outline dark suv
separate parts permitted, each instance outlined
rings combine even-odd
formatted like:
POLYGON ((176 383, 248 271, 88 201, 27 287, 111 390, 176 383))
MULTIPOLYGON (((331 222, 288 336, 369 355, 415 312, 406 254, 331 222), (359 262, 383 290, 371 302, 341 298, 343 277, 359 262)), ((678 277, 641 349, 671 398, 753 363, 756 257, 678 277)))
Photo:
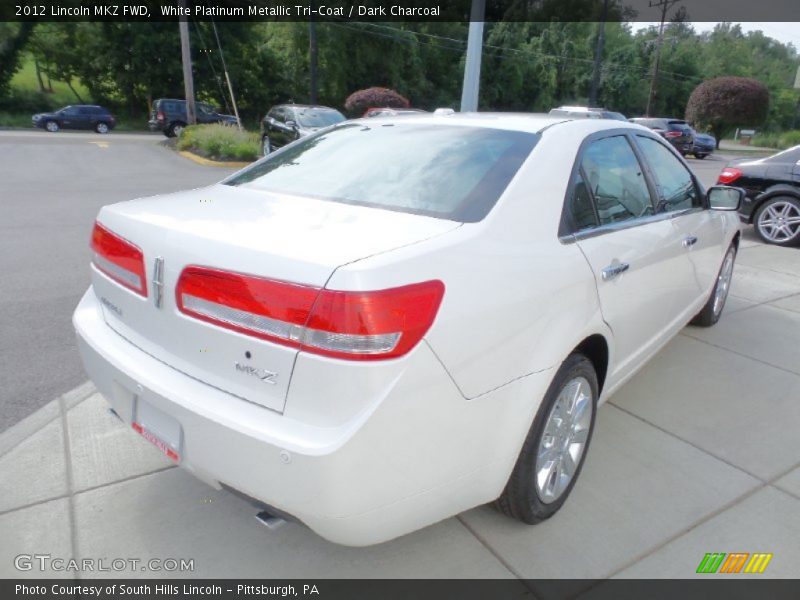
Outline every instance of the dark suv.
POLYGON ((335 124, 344 121, 346 117, 332 107, 291 104, 273 106, 261 122, 261 131, 262 149, 265 156, 273 150, 295 140, 310 134, 318 130, 335 124))
POLYGON ((628 121, 650 128, 658 133, 674 146, 677 151, 682 155, 693 153, 694 149, 694 134, 692 129, 688 123, 684 120, 671 118, 632 118, 628 121))
POLYGON ((111 112, 103 107, 95 105, 71 105, 50 113, 40 113, 32 116, 32 126, 43 128, 50 132, 56 132, 62 129, 88 129, 104 134, 109 132, 117 124, 111 112))
MULTIPOLYGON (((188 120, 185 100, 177 99, 159 99, 153 102, 150 118, 148 122, 149 128, 154 131, 162 131, 166 137, 177 137, 186 125, 188 120)), ((220 123, 230 125, 236 125, 237 121, 235 116, 220 113, 209 104, 202 102, 195 102, 197 124, 220 123)))

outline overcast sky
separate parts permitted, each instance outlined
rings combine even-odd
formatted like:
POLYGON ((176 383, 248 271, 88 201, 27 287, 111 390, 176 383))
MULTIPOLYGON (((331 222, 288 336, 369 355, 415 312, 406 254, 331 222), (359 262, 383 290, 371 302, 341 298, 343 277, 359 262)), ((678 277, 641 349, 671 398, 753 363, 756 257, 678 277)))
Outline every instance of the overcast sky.
MULTIPOLYGON (((792 22, 748 22, 739 24, 744 32, 760 30, 766 35, 784 43, 792 43, 800 51, 800 23, 792 22)), ((711 31, 717 23, 709 22, 696 22, 691 24, 697 32, 711 31)), ((631 23, 634 31, 653 25, 658 25, 658 23, 636 22, 631 23)))

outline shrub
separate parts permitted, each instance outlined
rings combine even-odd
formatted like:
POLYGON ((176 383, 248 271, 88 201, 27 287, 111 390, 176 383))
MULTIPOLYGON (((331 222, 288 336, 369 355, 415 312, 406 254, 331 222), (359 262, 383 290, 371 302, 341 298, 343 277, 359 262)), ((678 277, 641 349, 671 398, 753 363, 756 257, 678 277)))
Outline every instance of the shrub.
POLYGON ((0 110, 17 113, 28 113, 32 114, 42 112, 49 112, 64 106, 64 103, 60 103, 50 95, 38 91, 30 90, 23 90, 11 88, 8 94, 0 98, 0 110))
POLYGON ((782 150, 800 145, 800 130, 794 130, 781 133, 769 133, 759 134, 753 138, 752 143, 755 146, 774 148, 782 150))
POLYGON ((769 90, 758 80, 742 77, 717 77, 703 82, 695 88, 688 101, 686 111, 686 120, 691 122, 698 128, 709 128, 719 142, 725 132, 737 126, 757 126, 763 123, 767 117, 769 105, 769 90))
POLYGON ((257 159, 260 151, 258 135, 235 127, 218 124, 196 125, 185 128, 177 143, 178 150, 187 150, 210 159, 219 160, 251 161, 257 159))
POLYGON ((391 89, 379 87, 373 87, 361 90, 352 93, 346 100, 344 107, 352 116, 360 116, 368 109, 372 107, 407 108, 410 106, 409 100, 401 95, 397 92, 391 89))

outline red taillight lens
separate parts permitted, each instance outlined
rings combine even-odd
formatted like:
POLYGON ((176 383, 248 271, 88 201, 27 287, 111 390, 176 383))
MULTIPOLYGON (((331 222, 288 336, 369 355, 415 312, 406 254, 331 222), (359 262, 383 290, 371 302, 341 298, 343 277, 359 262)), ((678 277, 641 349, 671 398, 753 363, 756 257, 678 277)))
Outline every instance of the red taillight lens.
POLYGON ((719 174, 718 178, 717 183, 725 185, 729 184, 735 181, 740 178, 743 174, 741 170, 735 168, 727 167, 719 174))
POLYGON ((421 340, 432 324, 444 293, 444 285, 438 280, 378 291, 352 292, 321 289, 208 268, 189 266, 180 276, 176 290, 177 304, 181 312, 204 321, 248 335, 322 355, 353 360, 372 360, 398 357, 407 353, 421 340))
POLYGON ((147 296, 147 292, 143 253, 137 246, 112 232, 97 222, 95 222, 90 245, 93 252, 93 263, 97 268, 119 284, 145 297, 147 296))
POLYGON ((682 133, 678 131, 666 131, 663 135, 667 138, 676 138, 681 137, 682 133))
POLYGON ((162 111, 158 111, 156 117, 157 120, 161 121, 165 120, 165 115, 162 111))

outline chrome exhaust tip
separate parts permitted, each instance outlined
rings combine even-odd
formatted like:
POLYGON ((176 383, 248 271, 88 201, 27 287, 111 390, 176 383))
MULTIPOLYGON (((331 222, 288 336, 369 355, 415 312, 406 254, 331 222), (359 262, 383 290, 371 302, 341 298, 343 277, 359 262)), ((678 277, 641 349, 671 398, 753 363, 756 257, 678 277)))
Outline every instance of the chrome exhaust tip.
POLYGON ((254 516, 260 523, 266 527, 271 530, 276 530, 287 522, 286 520, 280 517, 274 515, 267 511, 261 511, 254 516))

